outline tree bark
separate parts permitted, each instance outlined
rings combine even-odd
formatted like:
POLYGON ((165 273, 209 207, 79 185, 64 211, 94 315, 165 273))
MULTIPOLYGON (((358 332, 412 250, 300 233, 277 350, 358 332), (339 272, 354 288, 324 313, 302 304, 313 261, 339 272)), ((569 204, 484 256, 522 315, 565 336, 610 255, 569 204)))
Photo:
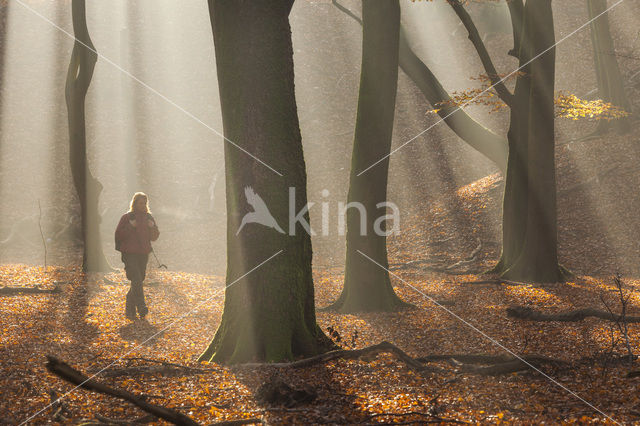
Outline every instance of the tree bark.
POLYGON ((347 209, 346 258, 344 289, 338 300, 328 308, 344 312, 373 311, 393 311, 407 305, 397 297, 390 282, 385 233, 375 229, 375 223, 381 210, 378 204, 386 202, 389 156, 391 145, 397 84, 400 18, 400 8, 398 0, 363 0, 363 42, 361 75, 354 142, 352 154, 348 203, 358 203, 364 207, 363 212, 354 207, 347 209), (383 160, 362 174, 358 175, 385 156, 383 160), (373 259, 378 265, 366 257, 373 259))
MULTIPOLYGON (((528 0, 525 5, 524 43, 529 45, 530 49, 525 56, 536 59, 531 62, 529 69, 530 88, 528 114, 526 171, 527 175, 527 208, 525 234, 521 252, 515 262, 502 274, 505 278, 518 281, 557 282, 563 280, 563 273, 558 263, 557 248, 557 223, 554 126, 555 38, 551 0, 528 0)), ((521 127, 523 136, 525 129, 521 127)))
POLYGON ((508 0, 507 3, 511 20, 514 43, 513 49, 509 50, 508 55, 519 58, 519 54, 521 45, 522 32, 523 26, 523 15, 524 7, 523 0, 508 0))
POLYGON ((97 55, 89 35, 86 22, 85 0, 72 0, 72 16, 75 41, 68 70, 65 91, 68 112, 70 165, 74 184, 80 202, 82 229, 82 235, 84 244, 83 255, 83 271, 106 272, 113 270, 107 261, 103 253, 99 227, 101 220, 98 210, 98 200, 103 187, 97 179, 92 175, 88 165, 85 117, 85 100, 97 59, 97 55))
MULTIPOLYGON (((283 174, 279 176, 230 143, 225 144, 226 197, 227 201, 227 284, 222 321, 211 343, 198 359, 230 364, 253 361, 274 362, 315 355, 334 346, 316 324, 311 264, 312 256, 310 236, 299 221, 288 226, 290 209, 299 212, 306 206, 306 174, 294 90, 293 50, 288 16, 292 0, 209 0, 209 11, 213 33, 225 137, 283 174), (246 187, 251 187, 264 201, 275 221, 290 232, 281 233, 272 228, 253 223, 248 224, 238 233, 243 216, 250 210, 244 197, 246 187), (295 192, 295 202, 289 206, 290 190, 295 192), (264 262, 257 270, 250 271, 264 262)), ((308 222, 308 212, 301 218, 308 222)))
MULTIPOLYGON (((587 0, 587 5, 590 21, 591 37, 594 55, 594 61, 599 95, 603 100, 630 112, 631 106, 625 92, 623 81, 617 60, 607 15, 597 17, 606 11, 607 7, 606 0, 587 0)), ((619 133, 628 133, 631 128, 629 117, 623 117, 612 121, 598 120, 598 131, 603 132, 612 127, 619 133)))

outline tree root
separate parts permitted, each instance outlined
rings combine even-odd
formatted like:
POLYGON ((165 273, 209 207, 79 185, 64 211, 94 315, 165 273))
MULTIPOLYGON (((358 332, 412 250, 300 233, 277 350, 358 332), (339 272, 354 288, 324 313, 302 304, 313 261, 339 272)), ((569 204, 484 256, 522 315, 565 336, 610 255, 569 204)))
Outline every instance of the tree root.
MULTIPOLYGON (((47 358, 46 368, 52 373, 69 382, 85 389, 115 397, 130 402, 153 416, 163 419, 173 424, 185 426, 199 426, 199 424, 189 417, 169 408, 148 403, 144 396, 136 395, 120 389, 113 388, 89 378, 79 371, 73 368, 64 362, 50 355, 47 358)), ((219 426, 224 425, 229 426, 233 425, 262 423, 261 419, 243 419, 238 420, 213 423, 219 426)))
POLYGON ((610 321, 614 321, 618 322, 623 321, 627 323, 636 323, 640 322, 640 316, 622 316, 605 311, 592 308, 586 308, 570 311, 548 314, 543 313, 524 306, 512 306, 507 309, 507 316, 513 318, 535 321, 549 321, 572 322, 578 322, 583 320, 588 317, 594 317, 610 321))
POLYGON ((423 365, 430 362, 450 360, 464 372, 483 375, 498 375, 530 369, 531 365, 536 366, 543 364, 562 365, 567 365, 566 361, 535 355, 529 355, 518 358, 512 356, 456 354, 450 355, 432 355, 423 357, 413 358, 396 346, 388 342, 381 343, 360 349, 352 350, 338 350, 329 352, 312 357, 289 363, 274 363, 270 364, 260 363, 239 364, 234 368, 251 368, 266 367, 289 368, 304 368, 338 359, 350 359, 369 358, 381 353, 389 353, 395 356, 412 370, 421 373, 446 373, 445 369, 423 365), (484 367, 470 364, 493 364, 484 367))
POLYGON ((463 282, 460 284, 471 285, 481 285, 486 284, 503 285, 501 284, 513 285, 528 286, 533 284, 531 283, 516 281, 501 279, 496 278, 496 279, 479 280, 475 281, 469 281, 463 282))
POLYGON ((417 371, 423 371, 427 368, 396 346, 388 342, 384 341, 381 343, 360 349, 348 350, 337 350, 331 351, 315 356, 288 363, 249 363, 236 365, 236 368, 276 367, 281 368, 305 368, 313 365, 326 363, 336 359, 358 359, 362 357, 372 357, 380 353, 389 353, 394 355, 411 369, 417 371))

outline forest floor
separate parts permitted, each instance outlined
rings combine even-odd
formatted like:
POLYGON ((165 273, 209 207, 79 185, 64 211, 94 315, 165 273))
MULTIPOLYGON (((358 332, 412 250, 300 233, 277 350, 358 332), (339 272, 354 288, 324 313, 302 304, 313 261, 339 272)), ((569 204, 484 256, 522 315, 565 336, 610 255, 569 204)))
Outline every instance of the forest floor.
MULTIPOLYGON (((640 367, 638 361, 629 362, 625 336, 634 355, 639 352, 640 330, 636 323, 629 323, 626 337, 616 322, 591 317, 574 322, 520 320, 507 315, 508 307, 523 306, 549 314, 587 308, 620 312, 621 302, 613 278, 620 259, 608 252, 606 241, 627 229, 628 252, 634 253, 636 197, 629 197, 628 203, 612 214, 622 225, 597 233, 591 209, 582 205, 588 194, 602 197, 605 212, 607 198, 591 191, 606 191, 606 186, 631 189, 638 179, 637 166, 623 154, 631 149, 632 138, 609 135, 607 147, 594 143, 580 152, 597 158, 604 149, 616 170, 596 171, 586 180, 564 178, 572 169, 559 155, 561 260, 577 274, 570 282, 539 285, 508 282, 477 283, 488 278, 479 274, 499 256, 499 217, 501 177, 491 174, 405 216, 402 235, 389 240, 392 281, 399 296, 416 308, 395 313, 367 313, 348 315, 317 311, 318 324, 344 349, 361 349, 387 340, 410 356, 457 355, 443 360, 429 360, 427 369, 419 371, 391 353, 355 359, 338 359, 302 368, 244 366, 228 367, 195 361, 214 334, 221 317, 224 300, 224 277, 150 269, 145 288, 151 311, 146 320, 128 321, 124 316, 124 298, 129 286, 122 272, 84 275, 74 267, 5 264, 0 267, 0 285, 10 287, 60 288, 58 293, 2 296, 0 306, 0 423, 126 424, 138 419, 155 422, 130 404, 72 386, 45 370, 46 355, 53 355, 107 385, 147 397, 148 402, 177 410, 202 424, 255 417, 271 424, 409 424, 454 422, 483 423, 640 423, 640 379, 626 376, 640 367), (306 402, 264 403, 255 394, 262 385, 276 379, 311 395, 306 402), (551 358, 492 375, 489 362, 471 365, 462 355, 473 354, 551 358)), ((314 269, 317 307, 329 305, 340 293, 344 271, 341 267, 319 266, 314 269)), ((628 316, 640 315, 640 280, 629 265, 622 280, 628 316)))

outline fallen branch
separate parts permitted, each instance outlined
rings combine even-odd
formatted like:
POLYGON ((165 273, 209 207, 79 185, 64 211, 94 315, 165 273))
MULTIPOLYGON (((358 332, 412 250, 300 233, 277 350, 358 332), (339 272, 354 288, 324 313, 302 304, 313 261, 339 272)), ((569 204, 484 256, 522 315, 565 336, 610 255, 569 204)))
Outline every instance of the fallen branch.
POLYGON ((145 416, 133 419, 117 419, 111 418, 96 414, 95 418, 99 421, 105 424, 120 424, 124 425, 139 424, 144 424, 153 422, 157 418, 150 414, 145 416))
POLYGON ((537 367, 543 364, 559 365, 566 366, 568 363, 563 360, 536 355, 527 355, 519 358, 511 356, 505 355, 471 354, 444 354, 442 355, 433 355, 417 358, 416 360, 425 363, 439 361, 452 361, 453 364, 460 366, 462 372, 472 373, 482 375, 494 375, 507 374, 519 371, 528 370, 532 365, 537 367), (483 364, 488 366, 469 365, 471 364, 483 364))
POLYGON ((6 286, 0 287, 0 295, 4 296, 20 294, 54 294, 62 292, 60 288, 57 284, 51 289, 44 289, 37 287, 12 287, 6 286))
MULTIPOLYGON (((583 320, 588 317, 594 317, 610 321, 621 321, 623 316, 593 308, 586 308, 570 311, 548 314, 536 311, 531 308, 523 306, 515 306, 507 308, 507 316, 512 318, 535 321, 549 321, 572 322, 578 322, 583 320)), ((640 322, 640 317, 636 316, 625 316, 624 321, 628 323, 635 323, 640 322)))
POLYGON ((169 408, 148 403, 143 397, 131 393, 120 389, 112 388, 87 377, 79 371, 74 369, 64 362, 50 355, 47 358, 46 368, 52 373, 73 384, 88 390, 112 396, 132 403, 146 412, 177 425, 198 426, 198 423, 186 416, 176 411, 169 408))
MULTIPOLYGON (((187 416, 169 408, 148 403, 145 399, 147 397, 143 395, 139 396, 123 390, 110 387, 85 376, 84 374, 58 359, 49 355, 47 358, 46 368, 52 373, 69 382, 81 388, 115 397, 129 402, 154 416, 165 420, 171 423, 182 426, 199 426, 199 424, 187 416)), ((248 419, 243 419, 224 421, 210 424, 209 426, 230 426, 263 423, 261 419, 253 418, 248 419)))
MULTIPOLYGON (((418 424, 431 423, 447 423, 466 424, 466 422, 458 420, 452 419, 445 419, 435 415, 427 413, 417 412, 408 412, 404 413, 379 413, 371 415, 358 424, 367 424, 368 421, 381 417, 407 417, 412 416, 424 418, 422 420, 416 421, 411 422, 406 424, 413 424, 420 423, 418 424)), ((395 424, 401 424, 399 423, 392 423, 395 424)), ((379 423, 373 423, 376 424, 381 424, 379 423)))

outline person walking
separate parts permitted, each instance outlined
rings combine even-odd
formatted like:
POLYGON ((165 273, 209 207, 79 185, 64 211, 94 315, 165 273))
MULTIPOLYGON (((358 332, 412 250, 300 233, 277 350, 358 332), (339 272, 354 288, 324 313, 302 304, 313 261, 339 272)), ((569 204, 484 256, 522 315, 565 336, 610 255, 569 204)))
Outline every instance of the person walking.
POLYGON ((140 318, 144 319, 148 312, 144 294, 143 287, 149 255, 152 250, 151 241, 156 241, 160 234, 156 223, 148 207, 148 196, 142 192, 136 192, 131 200, 129 211, 122 216, 117 226, 115 233, 116 250, 121 251, 121 258, 125 266, 126 278, 132 282, 126 297, 125 314, 128 319, 133 321, 137 318, 136 311, 140 318))

